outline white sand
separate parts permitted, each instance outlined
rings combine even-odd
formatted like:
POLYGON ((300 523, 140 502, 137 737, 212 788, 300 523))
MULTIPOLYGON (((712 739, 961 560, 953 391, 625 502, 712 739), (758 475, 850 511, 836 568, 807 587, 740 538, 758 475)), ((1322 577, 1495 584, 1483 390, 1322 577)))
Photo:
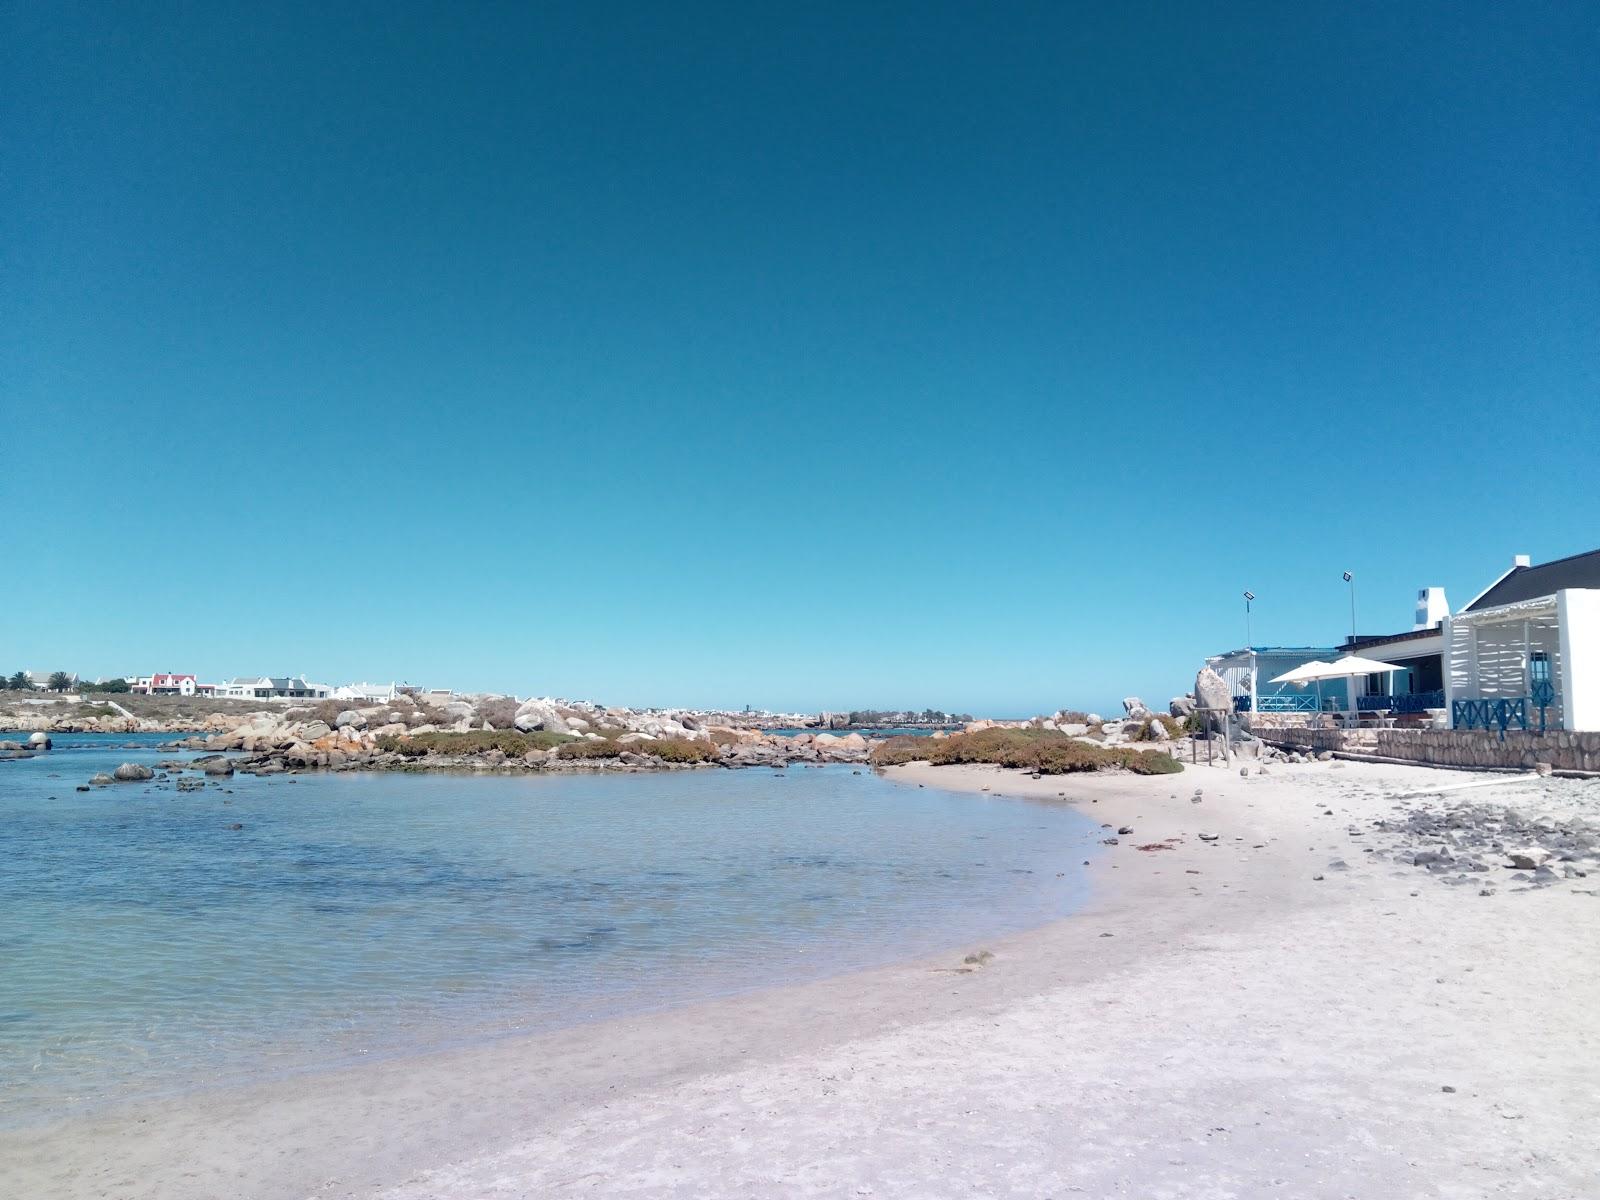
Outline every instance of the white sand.
MULTIPOLYGON (((0 1137, 0 1195, 96 1197, 348 1197, 673 1196, 1600 1197, 1600 878, 1486 896, 1362 854, 1380 835, 1348 832, 1396 808, 1390 794, 1482 779, 1420 768, 1315 764, 1249 777, 1201 768, 1176 777, 1033 779, 985 768, 896 768, 903 781, 1052 797, 1064 790, 1088 813, 1135 830, 1089 868, 1102 879, 1090 911, 1043 929, 987 945, 997 957, 983 969, 959 974, 961 954, 480 1049, 299 1079, 237 1095, 153 1105, 113 1118, 0 1137), (1175 850, 1136 850, 1171 836, 1175 850)), ((1600 815, 1600 784, 1505 781, 1472 792, 1473 798, 1600 815)))

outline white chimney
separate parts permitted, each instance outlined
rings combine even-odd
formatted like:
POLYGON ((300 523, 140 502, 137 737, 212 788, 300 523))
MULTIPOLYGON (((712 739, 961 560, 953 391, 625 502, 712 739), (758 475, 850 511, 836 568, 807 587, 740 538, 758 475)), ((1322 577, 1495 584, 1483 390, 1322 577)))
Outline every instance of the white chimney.
POLYGON ((1524 554, 1514 555, 1513 565, 1513 569, 1520 568, 1527 568, 1531 566, 1531 559, 1529 555, 1524 554))
POLYGON ((1416 602, 1414 631, 1429 629, 1439 624, 1450 613, 1444 587, 1430 586, 1419 590, 1416 602))

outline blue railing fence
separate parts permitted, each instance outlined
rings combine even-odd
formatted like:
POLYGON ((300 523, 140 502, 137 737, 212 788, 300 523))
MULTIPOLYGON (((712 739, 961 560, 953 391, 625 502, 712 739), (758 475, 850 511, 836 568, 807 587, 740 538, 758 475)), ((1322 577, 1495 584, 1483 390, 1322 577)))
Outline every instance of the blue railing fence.
POLYGON ((1494 699, 1464 699, 1454 701, 1452 705, 1452 724, 1454 728, 1471 730, 1477 728, 1488 730, 1498 728, 1502 741, 1507 729, 1513 725, 1525 732, 1528 728, 1527 712, 1528 706, 1528 697, 1494 699))
MULTIPOLYGON (((1318 712, 1317 696, 1313 694, 1272 693, 1258 696, 1256 702, 1256 711, 1265 713, 1318 712)), ((1242 695, 1235 698, 1235 712, 1251 712, 1251 698, 1247 695, 1242 695)))
POLYGON ((1442 709, 1446 707, 1444 691, 1437 691, 1400 694, 1394 695, 1365 695, 1357 698, 1358 711, 1378 711, 1383 710, 1396 713, 1419 713, 1429 709, 1442 709))

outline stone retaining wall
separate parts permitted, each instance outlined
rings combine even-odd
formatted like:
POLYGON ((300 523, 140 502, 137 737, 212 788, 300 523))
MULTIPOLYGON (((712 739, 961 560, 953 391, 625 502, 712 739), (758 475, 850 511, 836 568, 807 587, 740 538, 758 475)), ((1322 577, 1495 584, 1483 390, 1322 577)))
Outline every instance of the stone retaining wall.
POLYGON ((1502 767, 1530 769, 1543 762, 1555 770, 1600 771, 1600 733, 1551 731, 1542 736, 1532 732, 1508 731, 1502 741, 1498 732, 1418 729, 1354 730, 1280 728, 1257 730, 1258 736, 1273 744, 1301 749, 1340 751, 1381 756, 1434 765, 1475 768, 1502 767))

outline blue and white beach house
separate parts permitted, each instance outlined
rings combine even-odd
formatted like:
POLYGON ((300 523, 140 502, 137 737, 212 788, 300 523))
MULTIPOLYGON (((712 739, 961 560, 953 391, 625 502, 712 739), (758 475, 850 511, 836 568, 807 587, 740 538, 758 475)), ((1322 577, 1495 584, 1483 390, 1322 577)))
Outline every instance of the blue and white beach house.
POLYGON ((1335 647, 1249 647, 1207 659, 1229 684, 1239 711, 1285 715, 1333 709, 1365 716, 1460 729, 1549 729, 1600 732, 1600 549, 1537 565, 1523 556, 1458 612, 1451 613, 1442 587, 1420 589, 1412 629, 1384 636, 1354 636, 1335 647), (1395 665, 1401 670, 1327 683, 1323 689, 1267 682, 1298 665, 1351 654, 1395 665))

